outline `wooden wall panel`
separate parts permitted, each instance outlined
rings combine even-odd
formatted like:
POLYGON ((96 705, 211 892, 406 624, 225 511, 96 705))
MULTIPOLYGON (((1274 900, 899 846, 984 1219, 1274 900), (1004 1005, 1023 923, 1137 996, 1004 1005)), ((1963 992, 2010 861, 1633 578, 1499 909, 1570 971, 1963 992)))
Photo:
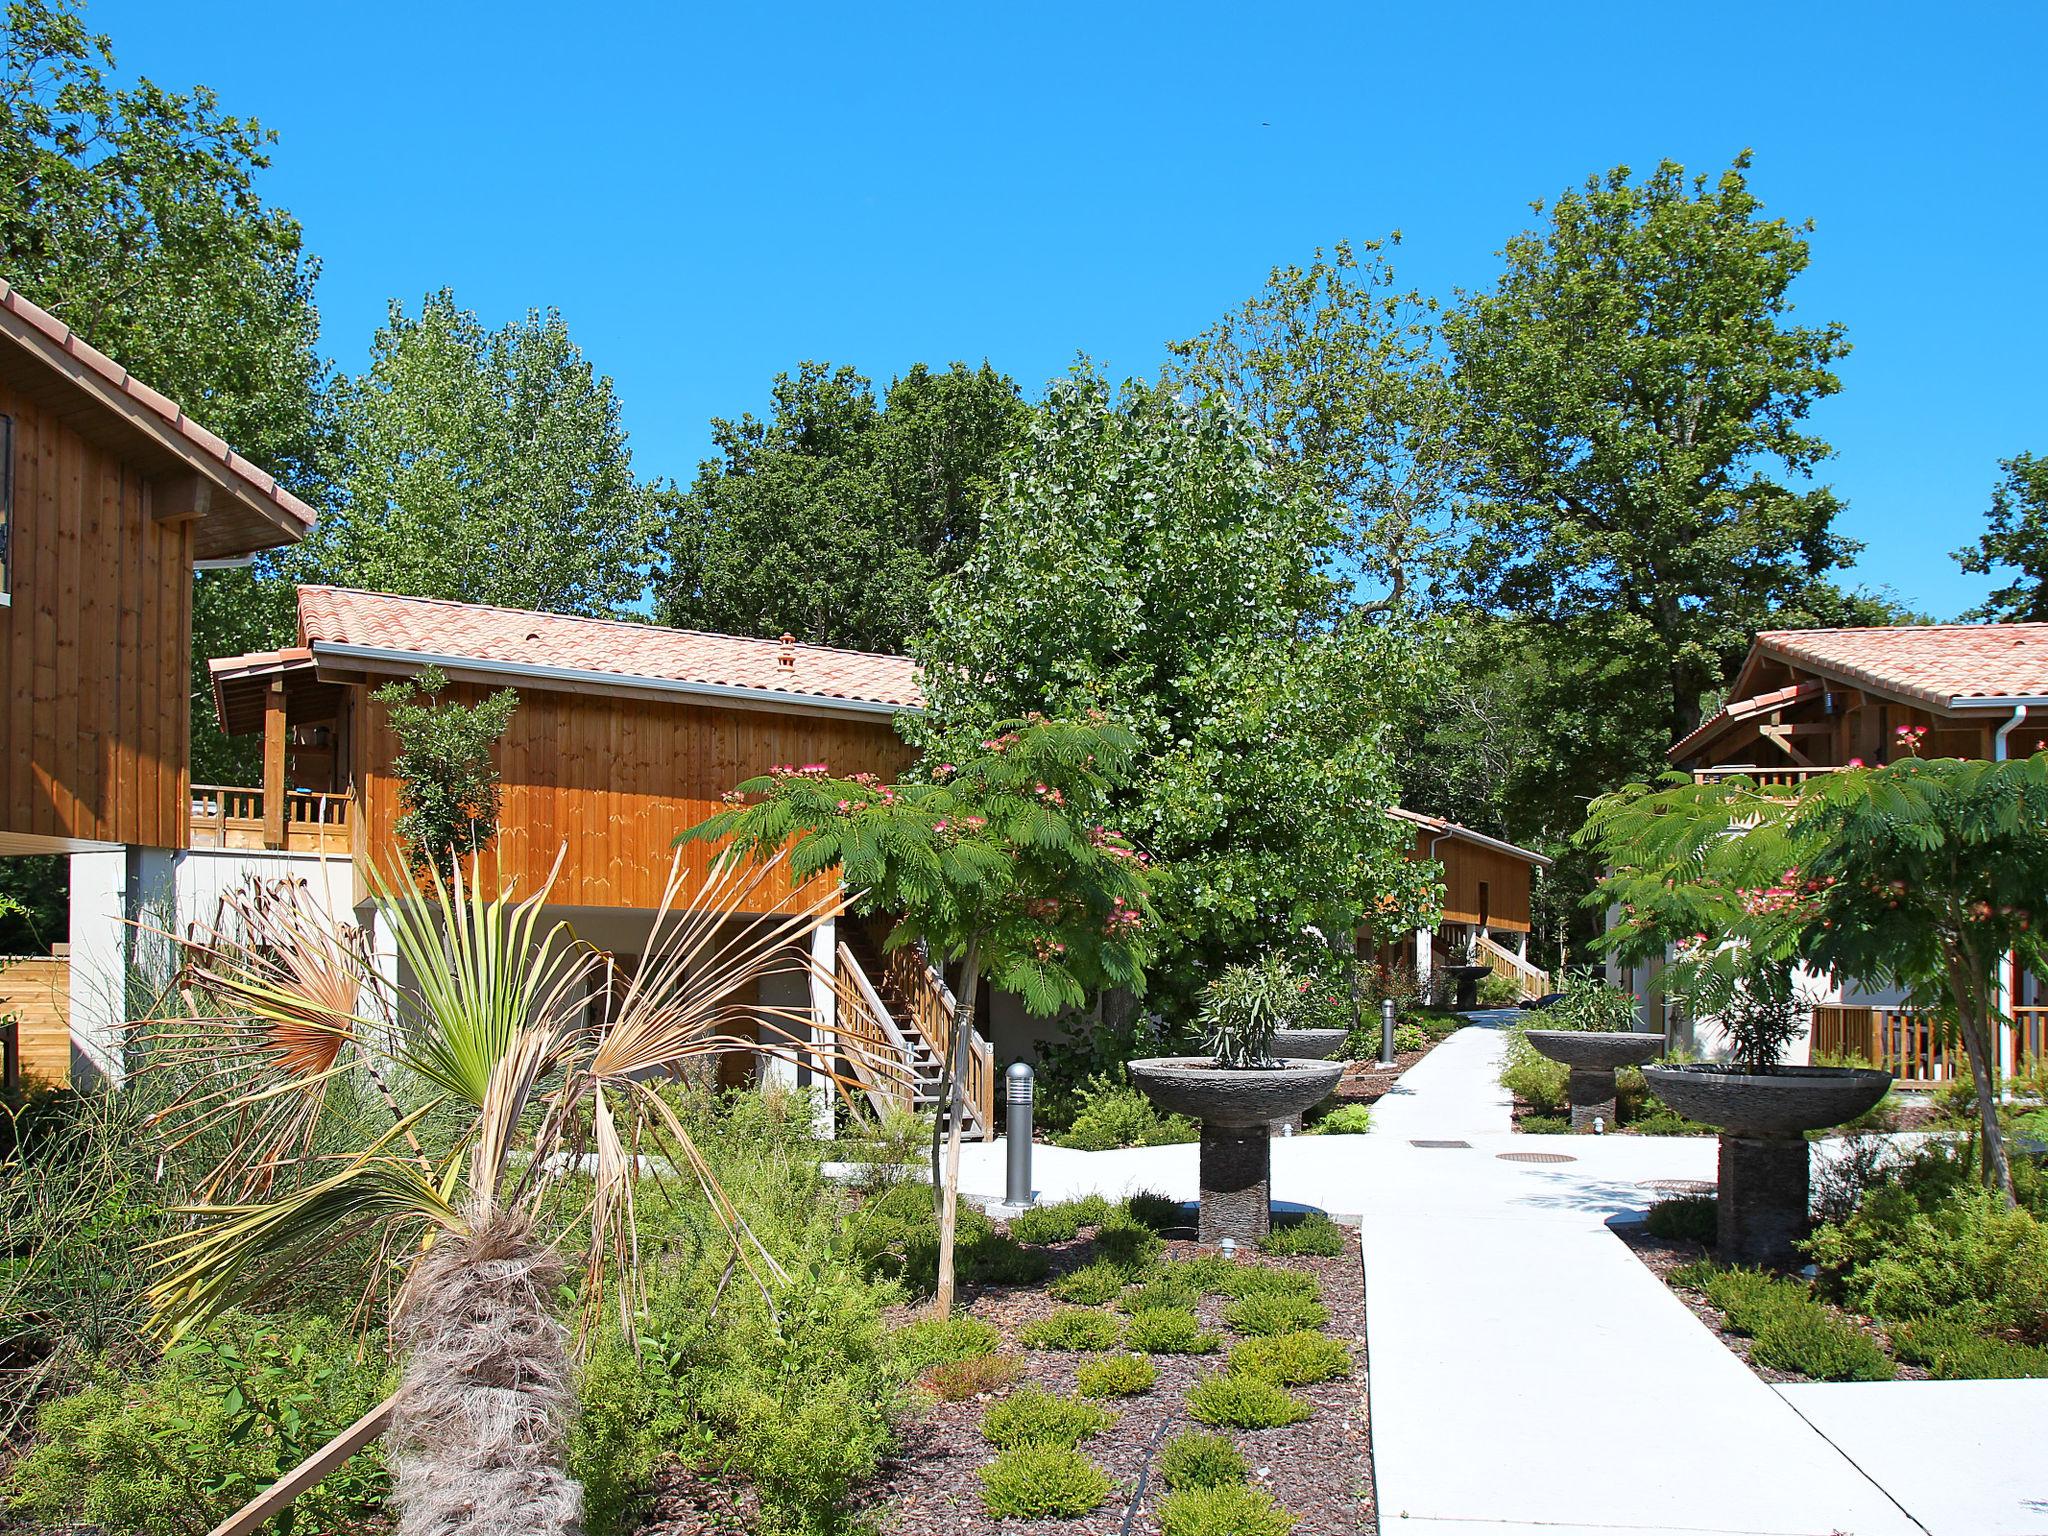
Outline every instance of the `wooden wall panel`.
POLYGON ((1430 857, 1430 844, 1435 841, 1435 857, 1443 866, 1446 895, 1444 921, 1474 925, 1482 921, 1480 883, 1487 884, 1484 919, 1491 929, 1515 932, 1530 932, 1533 866, 1504 852, 1455 838, 1437 838, 1435 833, 1424 830, 1418 833, 1412 855, 1419 860, 1430 857))
POLYGON ((187 842, 190 631, 192 548, 190 524, 155 521, 148 481, 47 409, 1 386, 0 410, 15 422, 11 603, 0 611, 0 677, 7 695, 0 707, 0 753, 5 775, 0 829, 10 833, 178 848, 187 842))
POLYGON ((63 1087, 70 1082, 71 1052, 69 1021, 69 962, 67 957, 0 958, 0 1013, 14 1015, 18 1021, 22 1070, 50 1084, 63 1087))
MULTIPOLYGON (((827 762, 836 774, 871 772, 894 778, 913 756, 887 723, 521 688, 519 705, 498 754, 502 783, 500 830, 485 872, 529 892, 545 879, 565 841, 569 850, 551 899, 566 905, 647 909, 659 902, 677 834, 722 808, 722 793, 779 763, 827 762)), ((395 867, 398 785, 390 770, 397 748, 383 707, 357 687, 356 784, 365 851, 384 868, 395 867)), ((692 890, 702 887, 714 850, 694 844, 687 854, 692 890)), ((472 703, 486 690, 456 686, 449 695, 472 703)))

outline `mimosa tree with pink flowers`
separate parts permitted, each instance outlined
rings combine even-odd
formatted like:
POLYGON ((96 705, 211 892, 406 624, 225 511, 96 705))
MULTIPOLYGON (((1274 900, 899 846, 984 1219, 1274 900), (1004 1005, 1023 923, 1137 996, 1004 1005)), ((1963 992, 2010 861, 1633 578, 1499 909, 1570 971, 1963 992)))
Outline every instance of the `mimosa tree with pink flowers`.
POLYGON ((2023 760, 1986 762, 1908 757, 1883 767, 1855 767, 1811 780, 1799 790, 1763 787, 1738 774, 1706 784, 1636 785, 1596 801, 1580 838, 1602 854, 1609 872, 1593 898, 1618 913, 1605 946, 1626 959, 1678 945, 1679 961, 1669 973, 1710 1009, 1753 975, 1798 964, 1898 987, 1968 1053, 1979 1117, 1980 1168, 1986 1184, 2012 1197, 2011 1175, 1998 1119, 1998 1026, 2007 1019, 2004 977, 2010 959, 2039 973, 2048 963, 2042 908, 2048 900, 2048 751, 2023 760))
POLYGON ((761 860, 792 844, 791 871, 800 879, 834 870, 862 909, 900 916, 889 944, 923 942, 933 963, 958 962, 960 974, 939 1120, 951 1120, 942 1170, 935 1131, 933 1176, 942 1229, 936 1311, 951 1308, 965 1041, 971 1037, 979 982, 985 977, 1043 1017, 1084 1005, 1091 991, 1115 986, 1142 993, 1152 942, 1149 859, 1104 820, 1111 795, 1129 769, 1137 743, 1130 730, 1094 715, 1069 720, 1032 716, 1002 723, 976 742, 931 752, 905 782, 891 786, 870 774, 838 779, 826 764, 788 765, 741 784, 726 797, 730 807, 686 832, 682 840, 725 841, 761 860))

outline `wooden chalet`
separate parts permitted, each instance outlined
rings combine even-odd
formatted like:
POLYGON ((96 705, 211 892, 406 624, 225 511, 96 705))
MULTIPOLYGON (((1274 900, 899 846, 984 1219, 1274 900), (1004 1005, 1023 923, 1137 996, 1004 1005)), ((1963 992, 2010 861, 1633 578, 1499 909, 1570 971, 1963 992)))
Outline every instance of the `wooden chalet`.
MULTIPOLYGON (((1794 785, 1852 766, 1882 764, 1907 755, 1997 760, 2048 750, 2048 623, 1876 627, 1759 633, 1731 689, 1730 701, 1668 750, 1672 763, 1701 780, 1743 774, 1769 785, 1794 785)), ((1835 999, 1813 1010, 1812 1053, 1848 1054, 1888 1065, 1908 1082, 1944 1081, 1957 1067, 1897 994, 1840 977, 1835 999)), ((2048 986, 2009 963, 2005 985, 2013 1026, 2004 1031, 2002 1068, 2011 1072, 2048 1051, 2048 986)))
POLYGON ((0 738, 0 855, 59 854, 72 856, 72 953, 0 960, 0 1043, 10 1081, 24 1069, 59 1084, 71 1078, 75 1049, 103 1068, 115 1067, 112 1031, 126 958, 126 929, 153 868, 188 841, 189 679, 194 565, 233 560, 299 539, 314 522, 314 511, 164 396, 73 335, 63 323, 0 281, 0 738))

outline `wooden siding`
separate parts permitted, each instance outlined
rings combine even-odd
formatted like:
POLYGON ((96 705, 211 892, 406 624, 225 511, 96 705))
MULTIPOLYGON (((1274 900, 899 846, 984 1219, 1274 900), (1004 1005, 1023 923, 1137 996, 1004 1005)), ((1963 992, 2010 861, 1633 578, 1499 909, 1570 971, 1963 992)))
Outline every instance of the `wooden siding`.
POLYGON ((1533 868, 1529 863, 1504 852, 1455 837, 1442 837, 1426 829, 1419 831, 1411 855, 1419 860, 1431 857, 1431 843, 1435 843, 1434 857, 1443 865, 1446 896, 1443 921, 1476 926, 1483 921, 1493 931, 1530 932, 1533 868), (1480 885, 1486 886, 1483 914, 1480 885))
POLYGON ((69 1084, 71 1060, 69 1022, 69 960, 61 955, 23 958, 0 958, 0 1015, 13 1015, 18 1021, 22 1072, 59 1087, 69 1084))
POLYGON ((0 749, 6 780, 0 830, 17 835, 179 848, 187 841, 187 812, 192 524, 155 519, 151 483, 116 456, 16 390, 0 386, 0 411, 14 418, 11 604, 0 611, 0 673, 7 701, 0 705, 0 749))
MULTIPOLYGON (((660 900, 677 834, 722 808, 721 796, 736 784, 782 763, 826 762, 840 776, 866 771, 894 778, 913 756, 887 723, 521 688, 517 710, 497 754, 503 784, 500 829, 486 872, 530 891, 543 882, 564 842, 568 850, 551 899, 567 905, 650 909, 660 900)), ((354 690, 361 720, 350 736, 360 813, 354 840, 360 882, 366 854, 382 868, 395 867, 398 785, 390 768, 397 749, 384 707, 360 687, 354 690)), ((687 854, 695 889, 707 874, 714 850, 694 844, 687 854)), ((448 694, 472 703, 486 691, 462 685, 448 694)))

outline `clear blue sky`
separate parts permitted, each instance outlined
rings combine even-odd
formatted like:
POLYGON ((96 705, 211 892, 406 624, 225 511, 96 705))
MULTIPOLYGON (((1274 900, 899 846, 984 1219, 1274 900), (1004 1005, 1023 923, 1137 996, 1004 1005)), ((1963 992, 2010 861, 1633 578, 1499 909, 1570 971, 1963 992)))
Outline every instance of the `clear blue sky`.
POLYGON ((1812 270, 1794 292, 1805 317, 1845 321, 1856 349, 1818 423, 1840 450, 1826 474, 1849 503, 1845 531, 1868 544, 1857 576, 1947 618, 1982 595, 1947 556, 1978 531, 1998 458, 2047 448, 2043 279, 2048 270, 2048 9, 2038 5, 1134 5, 576 5, 92 0, 89 19, 114 35, 122 66, 174 87, 202 80, 282 135, 264 193, 297 214, 326 269, 319 290, 328 352, 354 368, 387 304, 445 284, 493 325, 533 306, 558 306, 587 355, 618 382, 640 472, 688 478, 707 446, 706 419, 762 406, 772 374, 807 357, 852 363, 882 380, 917 360, 988 359, 1034 390, 1084 350, 1118 373, 1151 373, 1166 339, 1189 335, 1318 243, 1405 231, 1405 278, 1438 293, 1489 281, 1502 240, 1531 219, 1526 205, 1615 162, 1718 168, 1745 145, 1758 152, 1753 184, 1775 212, 1816 221, 1812 270))

